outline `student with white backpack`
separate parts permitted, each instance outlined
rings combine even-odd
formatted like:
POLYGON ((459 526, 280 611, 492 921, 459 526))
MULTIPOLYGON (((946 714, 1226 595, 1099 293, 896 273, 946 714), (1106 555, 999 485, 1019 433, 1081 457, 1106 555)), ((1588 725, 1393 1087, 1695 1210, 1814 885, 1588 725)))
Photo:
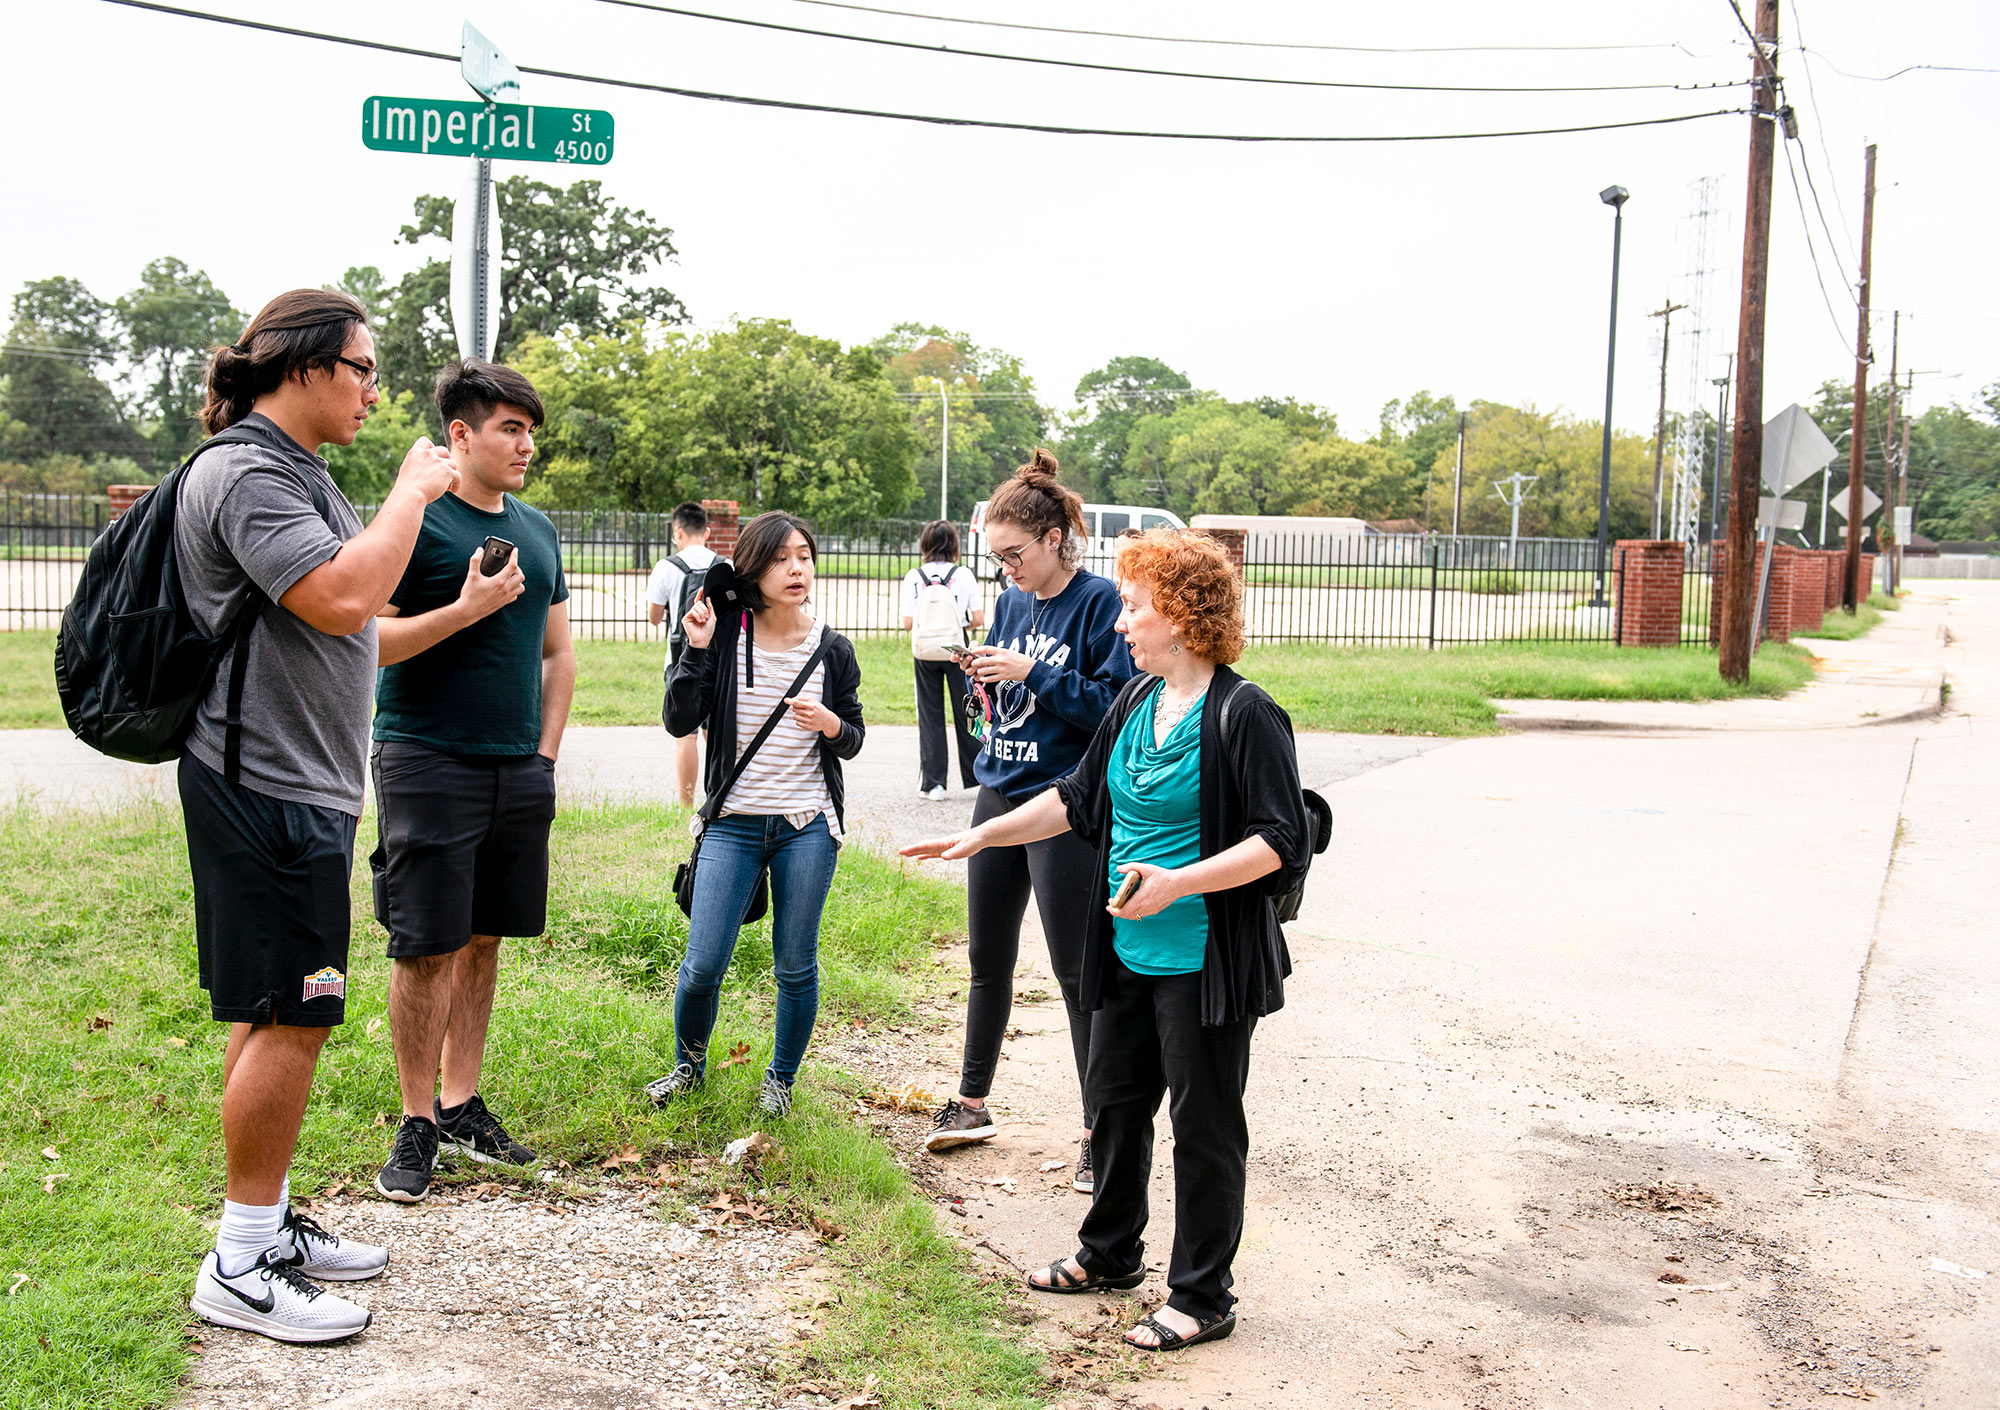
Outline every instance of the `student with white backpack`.
POLYGON ((903 628, 910 633, 914 662, 920 749, 920 794, 935 801, 945 798, 947 774, 946 718, 955 732, 961 785, 968 790, 977 787, 973 766, 980 746, 972 735, 961 704, 970 692, 953 654, 968 645, 968 630, 983 627, 985 616, 975 573, 959 564, 960 540, 954 525, 942 520, 929 523, 920 534, 919 547, 924 562, 903 579, 903 628))

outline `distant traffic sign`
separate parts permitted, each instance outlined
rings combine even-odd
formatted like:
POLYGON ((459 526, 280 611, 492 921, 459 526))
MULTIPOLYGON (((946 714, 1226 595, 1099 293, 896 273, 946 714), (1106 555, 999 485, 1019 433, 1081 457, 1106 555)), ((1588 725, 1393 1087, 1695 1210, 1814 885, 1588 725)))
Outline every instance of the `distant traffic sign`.
POLYGON ((615 124, 611 114, 605 111, 419 98, 373 96, 364 100, 361 117, 364 146, 373 150, 587 165, 606 165, 614 153, 615 124))

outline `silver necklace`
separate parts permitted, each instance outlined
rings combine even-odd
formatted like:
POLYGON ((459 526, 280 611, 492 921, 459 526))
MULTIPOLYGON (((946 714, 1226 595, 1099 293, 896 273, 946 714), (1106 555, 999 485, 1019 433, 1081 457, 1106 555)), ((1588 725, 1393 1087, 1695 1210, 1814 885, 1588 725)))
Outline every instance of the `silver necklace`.
POLYGON ((1156 697, 1153 724, 1157 747, 1173 729, 1205 695, 1205 690, 1171 708, 1166 703, 1166 690, 1164 683, 1156 697))

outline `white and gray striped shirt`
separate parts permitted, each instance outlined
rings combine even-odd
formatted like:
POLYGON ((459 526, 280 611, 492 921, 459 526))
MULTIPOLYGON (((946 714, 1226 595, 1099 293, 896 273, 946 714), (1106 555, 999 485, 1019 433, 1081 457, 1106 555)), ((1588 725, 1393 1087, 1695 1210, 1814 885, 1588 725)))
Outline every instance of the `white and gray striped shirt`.
MULTIPOLYGON (((723 815, 782 815, 796 828, 805 828, 815 816, 824 815, 829 831, 838 842, 842 835, 822 768, 818 746, 823 736, 798 724, 788 710, 744 769, 722 808, 723 815)), ((737 648, 736 748, 739 759, 771 714, 784 700, 792 682, 820 643, 826 626, 816 622, 800 645, 785 651, 768 651, 739 636, 737 648), (755 651, 754 688, 744 688, 749 675, 747 653, 755 651)), ((827 667, 822 659, 796 697, 824 703, 827 667)))

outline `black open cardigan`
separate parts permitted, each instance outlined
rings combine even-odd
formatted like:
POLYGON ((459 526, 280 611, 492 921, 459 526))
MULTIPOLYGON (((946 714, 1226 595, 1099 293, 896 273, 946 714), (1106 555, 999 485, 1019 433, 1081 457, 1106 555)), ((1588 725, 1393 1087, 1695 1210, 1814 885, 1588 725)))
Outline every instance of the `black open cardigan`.
MULTIPOLYGON (((754 643, 754 614, 744 612, 719 619, 710 648, 687 647, 681 651, 667 677, 662 723, 678 739, 705 727, 709 732, 704 774, 704 792, 713 795, 725 785, 736 762, 737 736, 736 644, 748 625, 754 643)), ((858 689, 861 675, 852 642, 828 626, 826 636, 824 704, 843 720, 838 736, 818 739, 818 756, 835 814, 845 831, 843 761, 859 754, 865 734, 858 689)))
MULTIPOLYGON (((1303 797, 1290 718, 1264 691, 1226 666, 1217 666, 1201 715, 1199 805, 1200 857, 1205 860, 1254 835, 1264 838, 1280 859, 1280 868, 1240 888, 1204 894, 1210 931, 1201 977, 1202 1022, 1214 1026, 1275 1012, 1283 1006, 1283 981, 1292 969, 1285 938, 1275 914, 1273 896, 1297 884, 1309 861, 1312 832, 1303 797), (1221 736, 1223 701, 1228 700, 1229 738, 1221 736)), ((1159 679, 1143 674, 1130 681, 1115 699, 1078 767, 1055 784, 1074 832, 1097 851, 1082 965, 1080 1007, 1087 1012, 1100 1008, 1104 967, 1113 943, 1113 919, 1108 915, 1111 823, 1108 774, 1113 746, 1129 715, 1149 701, 1159 679)))

